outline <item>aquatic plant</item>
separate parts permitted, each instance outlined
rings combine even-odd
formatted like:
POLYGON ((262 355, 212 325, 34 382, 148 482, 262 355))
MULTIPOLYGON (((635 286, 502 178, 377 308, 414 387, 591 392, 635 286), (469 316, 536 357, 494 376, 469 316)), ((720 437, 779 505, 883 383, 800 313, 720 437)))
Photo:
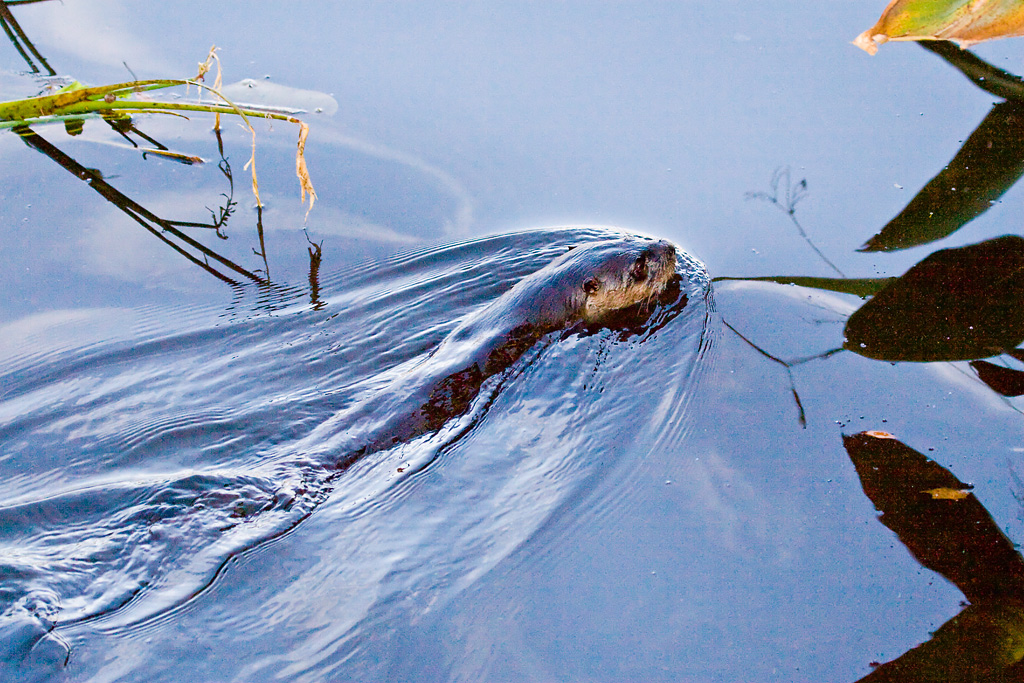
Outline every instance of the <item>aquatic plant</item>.
MULTIPOLYGON (((192 79, 161 79, 139 80, 96 86, 86 86, 76 81, 54 92, 23 99, 0 102, 0 129, 13 129, 16 133, 33 126, 57 123, 64 123, 70 133, 74 134, 86 119, 103 119, 114 125, 129 123, 132 115, 146 113, 180 115, 184 112, 212 113, 217 116, 215 127, 219 129, 221 114, 239 116, 252 137, 252 154, 245 168, 251 172, 252 189, 258 203, 261 207, 255 161, 256 133, 250 121, 250 116, 290 122, 299 127, 296 161, 296 174, 299 179, 301 198, 304 203, 308 200, 307 214, 314 204, 316 197, 305 160, 305 145, 309 130, 308 125, 295 116, 298 111, 274 107, 235 104, 220 92, 221 75, 219 60, 216 55, 216 47, 212 47, 205 61, 200 64, 197 76, 192 79), (150 93, 178 87, 196 88, 201 96, 193 100, 170 101, 146 97, 150 93), (215 63, 217 68, 214 86, 206 85, 203 80, 215 63), (201 93, 207 93, 215 98, 215 102, 202 102, 201 93)), ((146 152, 188 162, 198 159, 163 149, 153 149, 146 152)))

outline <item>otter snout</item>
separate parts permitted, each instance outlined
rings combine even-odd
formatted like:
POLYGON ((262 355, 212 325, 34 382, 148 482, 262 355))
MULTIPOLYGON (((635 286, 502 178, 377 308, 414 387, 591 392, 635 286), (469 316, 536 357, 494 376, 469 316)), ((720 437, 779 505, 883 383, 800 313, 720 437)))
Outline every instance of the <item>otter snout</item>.
POLYGON ((658 240, 646 247, 634 266, 637 282, 649 278, 655 283, 663 285, 670 279, 675 270, 676 262, 676 250, 673 244, 665 240, 658 240))

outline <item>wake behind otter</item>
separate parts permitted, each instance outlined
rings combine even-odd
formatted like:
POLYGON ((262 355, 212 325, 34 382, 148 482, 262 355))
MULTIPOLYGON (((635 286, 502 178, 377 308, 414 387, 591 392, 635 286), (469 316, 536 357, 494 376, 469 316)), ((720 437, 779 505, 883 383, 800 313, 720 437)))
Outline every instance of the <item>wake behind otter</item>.
MULTIPOLYGON (((195 487, 208 487, 207 479, 193 476, 170 482, 181 512, 174 513, 193 538, 187 545, 170 537, 163 551, 160 539, 146 540, 159 563, 152 568, 134 567, 141 585, 113 604, 100 595, 89 597, 89 585, 68 589, 83 591, 81 621, 102 613, 108 626, 132 625, 196 597, 223 569, 228 559, 286 533, 329 500, 334 514, 369 519, 417 480, 412 475, 479 432, 481 424, 508 419, 504 412, 491 407, 521 393, 526 377, 572 348, 607 348, 599 363, 607 366, 616 360, 616 339, 648 337, 682 312, 688 294, 702 299, 706 284, 683 253, 660 301, 646 292, 634 304, 638 318, 610 335, 604 325, 622 326, 591 309, 584 314, 585 297, 552 296, 551 282, 564 284, 581 273, 573 259, 586 260, 588 243, 614 244, 618 236, 596 231, 561 231, 494 238, 395 260, 346 279, 337 294, 328 299, 330 312, 315 337, 301 331, 311 323, 302 316, 282 321, 310 339, 302 356, 289 360, 293 344, 275 344, 275 338, 248 332, 236 351, 243 357, 265 347, 268 366, 309 365, 317 370, 300 386, 285 390, 272 384, 266 413, 286 430, 305 431, 297 437, 269 438, 263 452, 240 454, 236 465, 223 456, 208 466, 224 493, 189 492, 195 487), (258 482, 261 494, 220 511, 216 501, 230 492, 233 480, 258 482), (309 396, 311 387, 325 396, 317 402, 279 399, 290 391, 309 396), (549 266, 556 263, 565 269, 554 279, 549 266), (293 425, 317 424, 306 430, 293 425)), ((560 370, 567 397, 578 391, 574 380, 595 370, 572 360, 560 370)), ((640 268, 634 253, 613 270, 621 276, 633 269, 659 271, 648 256, 640 268)), ((220 349, 190 346, 190 354, 218 362, 220 349)), ((159 477, 145 487, 154 501, 163 501, 159 477)), ((537 444, 536 458, 568 444, 537 444)), ((596 286, 581 276, 574 281, 585 291, 596 286)), ((348 524, 345 533, 358 533, 348 524)))

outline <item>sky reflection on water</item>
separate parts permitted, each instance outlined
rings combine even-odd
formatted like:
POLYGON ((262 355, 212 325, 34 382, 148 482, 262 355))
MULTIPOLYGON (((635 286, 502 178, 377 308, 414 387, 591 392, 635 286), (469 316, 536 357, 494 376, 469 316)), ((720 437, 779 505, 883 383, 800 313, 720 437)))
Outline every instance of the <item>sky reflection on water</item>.
MULTIPOLYGON (((0 306, 4 413, 8 431, 59 398, 61 382, 46 383, 31 369, 207 324, 292 315, 289 323, 268 324, 268 340, 337 352, 330 327, 290 337, 280 331, 300 318, 324 325, 363 296, 360 277, 401 265, 434 245, 539 226, 608 223, 673 240, 703 260, 713 276, 835 275, 804 242, 784 212, 747 194, 768 191, 777 168, 808 184, 795 214, 817 246, 848 277, 900 276, 936 248, 959 247, 1021 230, 1021 188, 1013 186, 987 211, 939 243, 890 253, 856 252, 952 159, 996 99, 975 88, 943 60, 915 45, 887 45, 873 59, 848 44, 883 8, 860 2, 685 5, 666 3, 446 3, 439 5, 360 3, 226 3, 213 18, 208 3, 134 6, 119 0, 69 0, 14 7, 21 25, 58 71, 90 84, 126 80, 125 62, 140 78, 190 75, 211 44, 219 45, 227 82, 250 78, 326 93, 340 105, 335 115, 310 116, 309 165, 320 198, 306 221, 292 171, 295 130, 260 125, 258 158, 272 288, 230 288, 169 250, 83 183, 10 134, 0 135, 0 167, 4 172, 0 266, 7 296, 0 306), (310 241, 322 245, 323 316, 309 302, 310 241), (33 380, 51 397, 31 406, 9 395, 33 380)), ((329 507, 280 541, 238 558, 209 592, 137 631, 81 625, 69 632, 69 680, 175 680, 186 655, 212 680, 268 675, 436 679, 855 680, 913 647, 961 610, 957 588, 918 564, 877 518, 843 446, 842 434, 884 428, 964 481, 1012 541, 1024 538, 1020 480, 1021 403, 995 395, 966 364, 879 363, 847 352, 785 368, 780 364, 842 347, 844 323, 860 298, 778 285, 732 282, 718 285, 715 353, 685 410, 658 414, 669 433, 644 436, 588 492, 575 494, 542 527, 504 538, 527 539, 454 591, 446 581, 466 568, 452 548, 477 518, 443 506, 474 505, 445 486, 443 466, 431 471, 422 497, 387 501, 394 511, 346 537, 343 517, 329 507), (362 607, 330 602, 351 571, 359 584, 405 590, 362 607), (396 555, 376 566, 352 542, 372 537, 369 547, 396 555), (769 359, 719 323, 723 320, 776 360, 769 359), (296 576, 318 577, 303 594, 296 576), (252 656, 248 670, 231 657, 252 656)), ((157 215, 203 221, 229 188, 213 163, 188 168, 110 146, 121 139, 93 121, 78 138, 50 126, 39 133, 157 215)), ((201 240, 254 271, 261 268, 247 173, 248 135, 229 124, 224 134, 238 208, 223 241, 205 234, 201 240)), ((0 464, 7 497, 45 498, 63 477, 58 462, 77 456, 50 445, 37 456, 58 474, 33 480, 16 455, 46 439, 4 443, 0 464)), ((307 373, 279 376, 270 384, 292 408, 299 432, 317 418, 304 408, 322 371, 328 384, 345 376, 339 362, 320 359, 307 373)), ((192 121, 144 118, 139 127, 171 147, 219 159, 206 119, 192 121)), ((1 87, 13 97, 32 92, 16 51, 0 50, 1 87)), ((1003 41, 976 48, 996 66, 1022 72, 1020 41, 1003 41)), ((454 455, 503 457, 501 431, 482 429, 454 455)), ((422 335, 403 342, 426 347, 440 332, 422 319, 422 335)), ((640 357, 612 346, 594 363, 640 357)), ((60 647, 39 655, 49 663, 26 671, 46 676, 60 647)), ((609 429, 608 416, 593 415, 585 429, 609 429)), ((532 401, 558 404, 538 387, 532 401)), ((272 355, 249 369, 269 371, 272 355)))

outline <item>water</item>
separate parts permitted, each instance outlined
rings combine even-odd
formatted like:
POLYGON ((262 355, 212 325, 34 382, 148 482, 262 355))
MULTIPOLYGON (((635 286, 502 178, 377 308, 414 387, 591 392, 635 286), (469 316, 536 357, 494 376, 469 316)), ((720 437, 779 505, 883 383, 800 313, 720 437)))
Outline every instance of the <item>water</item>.
MULTIPOLYGON (((571 246, 615 235, 599 228, 525 233, 419 252, 340 274, 323 288, 323 308, 279 300, 274 314, 244 314, 251 301, 240 301, 231 313, 190 314, 185 329, 142 332, 130 342, 28 349, 11 359, 5 380, 5 467, 20 474, 5 481, 4 538, 5 613, 10 624, 34 624, 14 650, 29 664, 65 639, 83 658, 97 634, 152 640, 177 608, 197 609, 235 579, 235 567, 278 556, 287 547, 319 548, 319 559, 277 577, 273 591, 260 579, 245 613, 263 615, 280 603, 301 600, 303 615, 326 595, 310 586, 342 583, 328 637, 292 622, 251 624, 255 647, 270 638, 310 652, 298 671, 264 653, 258 670, 238 670, 239 680, 279 673, 321 679, 323 663, 381 640, 379 632, 419 607, 411 595, 429 592, 431 603, 444 604, 562 515, 579 513, 579 500, 592 497, 617 470, 629 471, 659 442, 677 440, 688 427, 684 409, 702 372, 694 370, 711 345, 709 283, 701 265, 680 258, 687 300, 681 313, 636 336, 609 330, 590 335, 550 335, 506 373, 489 380, 469 411, 440 430, 381 453, 371 453, 340 474, 331 469, 353 424, 329 420, 335 412, 388 389, 388 380, 424 358, 460 319, 571 246), (40 637, 58 614, 59 635, 40 637), (648 424, 630 417, 643 404, 648 424), (45 499, 17 492, 48 490, 45 499)), ((220 679, 226 670, 212 667, 206 674, 220 679)), ((176 664, 167 679, 181 677, 176 664)), ((112 675, 102 666, 96 678, 112 675)))
MULTIPOLYGON (((223 4, 212 22, 207 3, 133 6, 120 0, 13 5, 13 14, 58 74, 92 84, 164 76, 188 76, 216 42, 229 84, 249 79, 310 110, 309 166, 320 199, 307 217, 293 176, 296 129, 257 124, 262 215, 248 190, 249 135, 231 124, 215 139, 208 119, 137 119, 146 135, 209 163, 188 167, 126 149, 124 139, 98 121, 73 138, 56 126, 36 130, 50 144, 162 219, 201 222, 230 206, 223 233, 189 227, 187 234, 254 277, 230 271, 231 285, 172 250, 94 188, 12 135, 0 135, 0 282, 0 679, 54 681, 198 680, 856 680, 915 647, 964 609, 958 587, 920 564, 879 518, 843 445, 843 434, 888 430, 966 483, 1012 542, 1024 538, 1021 400, 995 394, 966 363, 889 363, 842 351, 845 321, 863 300, 820 290, 722 279, 706 287, 693 265, 686 307, 666 306, 639 336, 612 331, 548 337, 480 392, 470 409, 440 430, 364 459, 339 476, 309 440, 319 426, 381 391, 466 317, 577 241, 608 235, 611 228, 541 226, 612 225, 670 240, 706 264, 712 277, 836 274, 800 237, 794 218, 833 265, 850 277, 898 277, 933 251, 1020 232, 1020 189, 1014 185, 982 214, 939 242, 885 254, 857 251, 951 160, 994 103, 942 60, 914 45, 887 44, 871 59, 848 42, 877 18, 885 3, 761 4, 502 3, 392 6, 376 3, 223 4), (777 178, 778 200, 807 184, 791 216, 765 200, 777 178)), ((40 87, 13 46, 0 52, 0 88, 6 98, 31 94, 40 87)), ((989 62, 1020 73, 1020 42, 1001 41, 976 48, 989 62)))

